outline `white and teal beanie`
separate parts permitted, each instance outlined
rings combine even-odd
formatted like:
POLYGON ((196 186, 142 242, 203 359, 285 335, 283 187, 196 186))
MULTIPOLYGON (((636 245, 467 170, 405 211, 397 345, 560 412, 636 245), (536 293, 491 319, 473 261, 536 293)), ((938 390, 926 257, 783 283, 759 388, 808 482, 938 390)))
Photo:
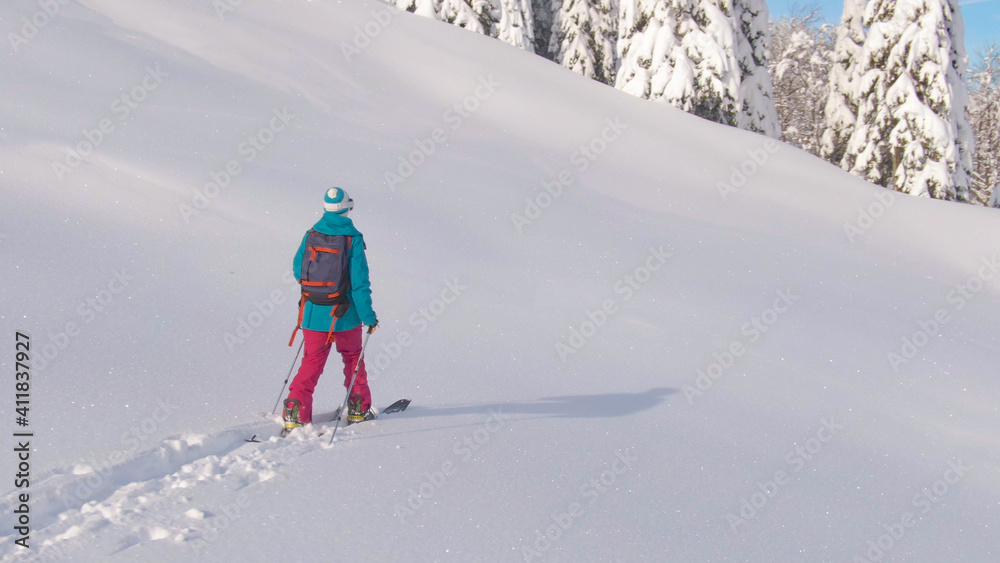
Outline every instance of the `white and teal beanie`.
POLYGON ((329 189, 326 193, 324 200, 325 202, 324 207, 326 212, 332 212, 338 214, 345 214, 354 208, 354 202, 342 188, 335 187, 329 189))

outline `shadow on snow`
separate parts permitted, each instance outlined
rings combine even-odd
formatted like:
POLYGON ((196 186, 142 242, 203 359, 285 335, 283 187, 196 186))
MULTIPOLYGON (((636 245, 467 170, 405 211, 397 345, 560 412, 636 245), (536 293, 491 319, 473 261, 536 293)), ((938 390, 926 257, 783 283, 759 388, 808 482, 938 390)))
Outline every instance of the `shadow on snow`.
POLYGON ((487 414, 491 412, 499 412, 506 416, 515 415, 533 415, 532 418, 608 418, 630 416, 646 410, 652 409, 666 402, 666 397, 679 391, 675 388, 654 388, 644 392, 634 393, 616 393, 546 397, 531 401, 512 402, 441 407, 425 406, 415 403, 404 412, 394 416, 414 418, 477 414, 487 414))

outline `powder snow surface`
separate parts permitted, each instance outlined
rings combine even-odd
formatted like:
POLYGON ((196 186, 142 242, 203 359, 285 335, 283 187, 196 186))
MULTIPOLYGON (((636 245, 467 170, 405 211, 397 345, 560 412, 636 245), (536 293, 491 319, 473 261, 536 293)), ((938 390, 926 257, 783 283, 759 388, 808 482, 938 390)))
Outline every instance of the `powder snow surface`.
MULTIPOLYGON (((15 445, 7 438, 1 464, 0 553, 6 561, 883 561, 997 561, 1000 505, 999 216, 994 210, 890 194, 800 151, 602 86, 495 40, 368 2, 246 2, 217 14, 221 1, 71 1, 0 61, 0 323, 7 338, 0 420, 9 437, 14 431, 14 332, 31 336, 30 551, 15 545, 15 445), (376 404, 412 398, 408 411, 340 430, 332 447, 318 427, 280 441, 271 411, 296 350, 286 345, 296 316, 297 289, 288 272, 302 233, 319 217, 323 190, 342 185, 358 203, 352 215, 366 238, 379 326, 367 349, 376 404)), ((335 359, 316 392, 316 413, 330 413, 344 396, 335 359)), ((40 7, 24 0, 0 6, 0 30, 19 34, 40 7)))

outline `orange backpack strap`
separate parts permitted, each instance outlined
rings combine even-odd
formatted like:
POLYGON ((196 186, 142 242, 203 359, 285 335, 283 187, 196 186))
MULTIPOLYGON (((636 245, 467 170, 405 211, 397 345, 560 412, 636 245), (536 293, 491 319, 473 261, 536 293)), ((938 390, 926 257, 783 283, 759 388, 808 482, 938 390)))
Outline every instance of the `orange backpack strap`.
POLYGON ((301 326, 304 314, 305 296, 300 297, 299 310, 297 325, 294 330, 289 343, 289 347, 292 346, 297 333, 301 326))
MULTIPOLYGON (((331 322, 331 326, 327 336, 326 345, 328 346, 332 344, 336 341, 335 326, 338 319, 346 312, 346 308, 341 305, 332 307, 330 314, 332 318, 331 322)), ((347 253, 350 255, 351 242, 353 237, 347 235, 347 253)))
POLYGON ((338 317, 334 314, 337 308, 333 308, 331 311, 331 317, 333 317, 326 341, 326 345, 329 346, 334 343, 336 339, 335 330, 335 325, 338 317))

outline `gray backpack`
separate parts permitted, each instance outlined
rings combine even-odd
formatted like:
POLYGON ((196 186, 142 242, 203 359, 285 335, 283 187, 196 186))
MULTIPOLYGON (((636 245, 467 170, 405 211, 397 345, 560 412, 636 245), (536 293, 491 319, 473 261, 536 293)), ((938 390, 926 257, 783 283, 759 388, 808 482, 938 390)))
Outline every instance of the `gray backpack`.
POLYGON ((349 268, 351 237, 346 235, 328 235, 315 230, 310 230, 307 235, 301 266, 301 277, 299 281, 302 293, 300 300, 298 322, 289 344, 290 347, 302 322, 306 301, 319 305, 332 306, 331 315, 333 319, 327 341, 328 345, 334 341, 334 327, 336 320, 344 315, 350 306, 348 295, 350 288, 350 275, 349 268))

